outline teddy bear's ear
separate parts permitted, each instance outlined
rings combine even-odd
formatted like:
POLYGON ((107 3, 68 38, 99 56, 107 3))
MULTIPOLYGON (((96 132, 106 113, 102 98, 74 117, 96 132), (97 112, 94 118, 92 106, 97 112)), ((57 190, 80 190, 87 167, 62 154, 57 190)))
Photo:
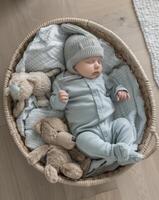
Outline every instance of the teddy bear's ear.
POLYGON ((36 123, 34 127, 34 129, 37 133, 41 134, 41 121, 40 121, 36 123))

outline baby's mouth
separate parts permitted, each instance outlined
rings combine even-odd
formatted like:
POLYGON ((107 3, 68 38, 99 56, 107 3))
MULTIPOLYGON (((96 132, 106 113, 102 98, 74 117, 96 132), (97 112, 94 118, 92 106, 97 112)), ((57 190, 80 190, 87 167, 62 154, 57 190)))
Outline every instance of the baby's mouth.
POLYGON ((93 72, 92 74, 93 76, 97 76, 101 73, 97 72, 93 72))

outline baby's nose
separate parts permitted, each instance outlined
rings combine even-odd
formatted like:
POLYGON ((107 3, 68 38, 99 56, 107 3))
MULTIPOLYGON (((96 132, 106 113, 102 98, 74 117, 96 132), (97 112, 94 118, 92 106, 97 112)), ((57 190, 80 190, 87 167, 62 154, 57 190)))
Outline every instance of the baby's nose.
POLYGON ((99 68, 99 64, 96 62, 94 66, 95 69, 98 69, 99 68))

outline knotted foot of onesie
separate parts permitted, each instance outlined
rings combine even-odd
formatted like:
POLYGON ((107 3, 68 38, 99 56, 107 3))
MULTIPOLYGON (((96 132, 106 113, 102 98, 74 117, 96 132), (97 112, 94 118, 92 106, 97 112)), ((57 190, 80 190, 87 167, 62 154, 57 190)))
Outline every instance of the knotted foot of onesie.
POLYGON ((128 149, 129 146, 127 144, 123 143, 116 143, 118 144, 113 144, 113 148, 115 157, 117 158, 117 162, 120 163, 126 162, 129 158, 129 147, 128 149))
POLYGON ((123 161, 121 162, 117 162, 121 165, 124 165, 133 164, 138 162, 142 160, 144 157, 141 153, 135 152, 134 150, 130 150, 129 155, 129 156, 128 160, 123 161))
POLYGON ((137 162, 143 159, 143 155, 139 153, 136 152, 129 147, 131 146, 129 146, 125 143, 118 143, 113 145, 114 151, 114 153, 117 159, 117 161, 119 165, 123 165, 132 164, 137 162))

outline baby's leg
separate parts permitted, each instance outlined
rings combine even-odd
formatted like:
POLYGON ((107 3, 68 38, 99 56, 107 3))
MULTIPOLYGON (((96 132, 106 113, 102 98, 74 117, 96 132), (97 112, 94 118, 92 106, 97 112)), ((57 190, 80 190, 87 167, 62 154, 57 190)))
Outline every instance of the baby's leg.
POLYGON ((133 147, 134 138, 133 133, 133 129, 130 123, 127 119, 123 118, 119 118, 115 120, 114 120, 112 124, 112 140, 115 145, 116 143, 115 149, 115 153, 118 158, 118 163, 122 165, 135 163, 143 158, 143 155, 140 154, 134 151, 133 147))
POLYGON ((106 161, 110 164, 117 160, 114 154, 114 150, 113 145, 112 145, 108 142, 106 142, 99 137, 99 136, 94 133, 90 131, 86 131, 88 132, 84 132, 78 135, 76 139, 76 144, 79 149, 84 153, 90 157, 93 158, 104 158, 108 160, 106 161))
POLYGON ((112 142, 115 143, 125 143, 130 146, 132 146, 134 141, 133 130, 133 128, 129 121, 125 118, 119 118, 115 120, 112 123, 111 131, 112 137, 112 142))

